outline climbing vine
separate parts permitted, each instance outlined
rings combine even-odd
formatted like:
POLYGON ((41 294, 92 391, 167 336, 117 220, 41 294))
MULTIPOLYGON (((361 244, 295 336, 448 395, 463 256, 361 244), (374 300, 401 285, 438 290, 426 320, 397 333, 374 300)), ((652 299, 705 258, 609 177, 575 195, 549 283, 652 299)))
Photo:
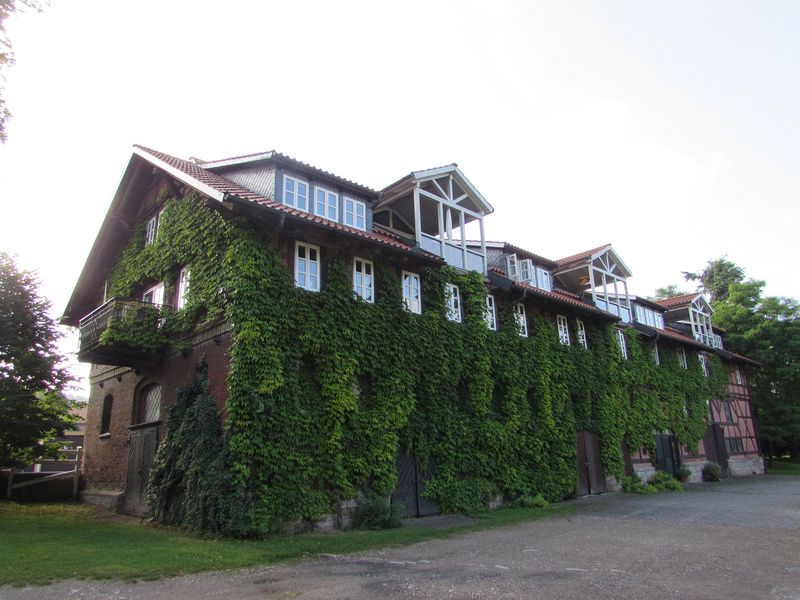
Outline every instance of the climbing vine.
MULTIPOLYGON (((162 340, 144 340, 154 348, 224 318, 232 325, 224 425, 211 407, 204 379, 178 394, 150 488, 150 501, 159 520, 217 534, 251 536, 284 527, 287 523, 310 522, 361 492, 389 494, 396 484, 395 462, 399 451, 412 455, 428 480, 425 494, 447 512, 480 510, 492 498, 542 495, 552 501, 574 494, 576 481, 576 430, 597 432, 606 474, 623 474, 622 445, 653 447, 653 430, 673 430, 679 442, 693 447, 705 430, 705 403, 711 394, 721 394, 721 365, 711 362, 712 378, 703 377, 696 359, 684 370, 668 350, 657 367, 649 347, 631 329, 626 332, 630 357, 625 361, 618 350, 614 326, 586 323, 590 347, 560 344, 551 322, 545 316, 531 315, 528 337, 523 337, 509 307, 499 304, 499 331, 489 331, 485 322, 486 288, 482 276, 445 267, 422 271, 423 313, 416 316, 403 308, 399 277, 384 265, 376 264, 376 302, 370 303, 354 297, 348 255, 326 256, 322 267, 326 280, 323 290, 315 294, 296 287, 272 240, 246 222, 223 215, 194 193, 182 199, 165 199, 157 241, 145 246, 143 228, 136 229, 110 282, 112 294, 127 298, 156 281, 176 281, 181 268, 190 268, 191 280, 184 310, 163 312, 162 340), (446 283, 459 285, 463 322, 448 320, 446 283), (211 493, 204 502, 189 500, 190 490, 224 490, 224 508, 211 493), (214 455, 213 469, 196 468, 214 455)), ((120 327, 108 340, 143 344, 142 339, 120 327)))

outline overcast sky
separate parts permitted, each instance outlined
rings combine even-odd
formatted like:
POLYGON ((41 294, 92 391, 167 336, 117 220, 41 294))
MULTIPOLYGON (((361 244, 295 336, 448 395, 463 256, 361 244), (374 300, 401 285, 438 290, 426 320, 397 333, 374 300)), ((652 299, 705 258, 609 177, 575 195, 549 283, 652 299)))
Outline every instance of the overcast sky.
POLYGON ((681 270, 700 270, 708 260, 726 254, 752 277, 767 280, 767 294, 800 297, 800 278, 795 278, 800 210, 800 3, 786 1, 446 2, 255 2, 54 0, 45 11, 14 17, 7 25, 18 63, 6 72, 6 101, 14 115, 8 126, 9 141, 0 150, 0 192, 5 207, 0 225, 0 249, 16 254, 23 267, 39 271, 57 316, 62 313, 135 142, 178 156, 210 159, 274 149, 377 189, 414 170, 455 162, 496 210, 485 222, 488 239, 510 241, 552 259, 611 242, 633 272, 630 292, 649 296, 657 286, 682 282, 681 270))

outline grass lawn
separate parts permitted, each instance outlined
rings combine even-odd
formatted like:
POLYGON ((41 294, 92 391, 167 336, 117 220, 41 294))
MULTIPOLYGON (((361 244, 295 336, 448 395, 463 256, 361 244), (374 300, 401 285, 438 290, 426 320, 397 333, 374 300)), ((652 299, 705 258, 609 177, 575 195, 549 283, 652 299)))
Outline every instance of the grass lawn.
POLYGON ((449 537, 454 534, 512 524, 558 514, 569 514, 573 510, 564 504, 541 509, 505 508, 477 516, 471 524, 439 528, 413 527, 376 531, 349 531, 327 534, 281 535, 258 541, 218 541, 191 536, 173 529, 144 525, 137 520, 120 518, 90 506, 78 504, 21 504, 0 501, 0 583, 13 585, 42 584, 65 578, 100 579, 106 578, 149 579, 192 572, 243 567, 300 558, 322 553, 341 554, 388 546, 405 545, 428 539, 449 537))
POLYGON ((772 465, 767 467, 767 472, 770 474, 800 475, 800 463, 796 462, 789 462, 788 459, 781 461, 773 460, 772 465))

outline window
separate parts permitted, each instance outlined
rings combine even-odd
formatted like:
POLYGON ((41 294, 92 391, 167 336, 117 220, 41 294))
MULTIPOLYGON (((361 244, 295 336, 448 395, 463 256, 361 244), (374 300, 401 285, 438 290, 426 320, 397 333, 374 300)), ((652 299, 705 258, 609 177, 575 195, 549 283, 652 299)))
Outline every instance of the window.
POLYGON ((315 198, 314 211, 316 215, 324 217, 334 221, 338 221, 338 194, 324 188, 315 187, 315 198))
POLYGON ((514 280, 519 280, 519 273, 518 262, 516 254, 508 255, 506 259, 507 265, 507 274, 509 279, 514 280))
POLYGON ((158 233, 158 229, 161 212, 160 211, 149 219, 146 225, 145 240, 145 245, 151 245, 156 241, 158 233))
POLYGON ((559 340, 562 345, 570 346, 570 340, 568 322, 566 317, 562 315, 557 315, 557 324, 559 340))
POLYGON ((525 307, 522 303, 518 303, 513 306, 514 316, 515 320, 520 329, 520 335, 524 337, 528 337, 528 331, 525 307))
POLYGON ((450 321, 457 322, 461 322, 462 319, 461 314, 461 306, 460 291, 457 285, 451 284, 446 284, 447 317, 450 321))
POLYGON ((113 401, 113 395, 108 395, 104 398, 101 416, 100 433, 101 435, 110 433, 111 420, 113 401))
POLYGON ((345 197, 344 200, 344 224, 363 230, 366 230, 366 207, 365 203, 351 198, 345 197))
POLYGON ((284 175, 283 184, 283 202, 287 205, 306 212, 309 210, 308 203, 309 186, 306 182, 295 178, 288 175, 284 175))
POLYGON ((180 272, 178 282, 178 286, 176 304, 177 309, 179 310, 185 307, 186 303, 186 296, 188 292, 190 277, 190 271, 187 267, 183 267, 180 272))
POLYGON ((300 242, 296 242, 295 265, 295 282, 297 286, 307 290, 316 292, 320 290, 320 254, 319 247, 300 242))
POLYGON ((639 305, 635 305, 635 309, 636 321, 654 328, 664 329, 663 315, 659 312, 639 305))
POLYGON ((139 394, 136 402, 133 420, 133 424, 151 423, 160 420, 161 387, 157 384, 150 384, 142 389, 139 394))
POLYGON ((406 309, 413 313, 421 314, 421 305, 420 282, 419 274, 403 271, 402 274, 402 281, 403 301, 406 309))
POLYGON ((619 349, 621 354, 622 358, 626 360, 628 359, 627 346, 625 337, 624 333, 621 329, 617 329, 616 332, 619 349))
POLYGON ((706 356, 703 354, 698 354, 698 358, 701 365, 702 372, 705 377, 709 377, 709 371, 706 356))
POLYGON ((153 304, 160 307, 164 302, 164 293, 165 287, 163 282, 162 282, 144 292, 142 296, 142 302, 153 304))
POLYGON ((727 438, 726 436, 725 441, 727 452, 731 454, 738 453, 743 453, 744 449, 743 440, 740 438, 727 438))
POLYGON ((493 295, 486 295, 486 320, 487 326, 490 330, 497 331, 497 321, 496 306, 495 299, 493 295))
POLYGON ((682 368, 688 369, 688 364, 684 347, 679 347, 676 351, 679 363, 682 368))
POLYGON ((524 259, 518 262, 518 271, 519 281, 535 284, 535 270, 532 261, 529 259, 524 259))
POLYGON ((730 401, 722 401, 722 404, 725 418, 727 423, 734 423, 734 417, 730 401))
POLYGON ((655 365, 659 366, 660 364, 660 357, 658 348, 657 343, 655 343, 654 341, 652 350, 653 352, 653 358, 655 365))
POLYGON ((549 271, 540 267, 536 267, 537 281, 537 287, 544 290, 548 291, 552 291, 551 282, 551 276, 549 271))
POLYGON ((734 371, 735 381, 737 385, 744 385, 744 381, 743 374, 741 370, 738 366, 734 366, 734 371))
POLYGON ((374 267, 372 261, 360 258, 355 258, 353 269, 353 288, 356 296, 370 303, 374 303, 374 267))
POLYGON ((584 349, 588 349, 588 340, 585 325, 580 319, 576 320, 577 330, 577 334, 578 340, 580 344, 584 349))

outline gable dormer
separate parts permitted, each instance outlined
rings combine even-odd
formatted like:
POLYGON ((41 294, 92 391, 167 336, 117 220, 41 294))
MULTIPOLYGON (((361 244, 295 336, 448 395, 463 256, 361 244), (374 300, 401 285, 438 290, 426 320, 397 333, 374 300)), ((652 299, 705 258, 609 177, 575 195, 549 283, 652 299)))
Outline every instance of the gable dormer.
POLYGON ((492 207, 454 164, 443 167, 413 172, 383 190, 374 210, 374 222, 379 226, 395 234, 412 238, 421 250, 442 258, 450 265, 463 270, 474 270, 485 274, 487 270, 486 249, 483 218, 494 211, 492 207), (470 228, 478 234, 479 248, 471 248, 468 240, 470 228))
POLYGON ((557 269, 554 275, 557 282, 566 289, 590 297, 594 305, 600 309, 620 317, 622 321, 628 323, 632 321, 632 308, 627 286, 627 278, 631 277, 631 272, 610 244, 599 247, 557 260, 557 269))
POLYGON ((680 324, 690 329, 693 336, 699 342, 715 348, 722 348, 722 337, 713 332, 712 317, 714 310, 703 295, 698 293, 690 293, 658 301, 658 304, 666 309, 665 320, 669 323, 680 324))

